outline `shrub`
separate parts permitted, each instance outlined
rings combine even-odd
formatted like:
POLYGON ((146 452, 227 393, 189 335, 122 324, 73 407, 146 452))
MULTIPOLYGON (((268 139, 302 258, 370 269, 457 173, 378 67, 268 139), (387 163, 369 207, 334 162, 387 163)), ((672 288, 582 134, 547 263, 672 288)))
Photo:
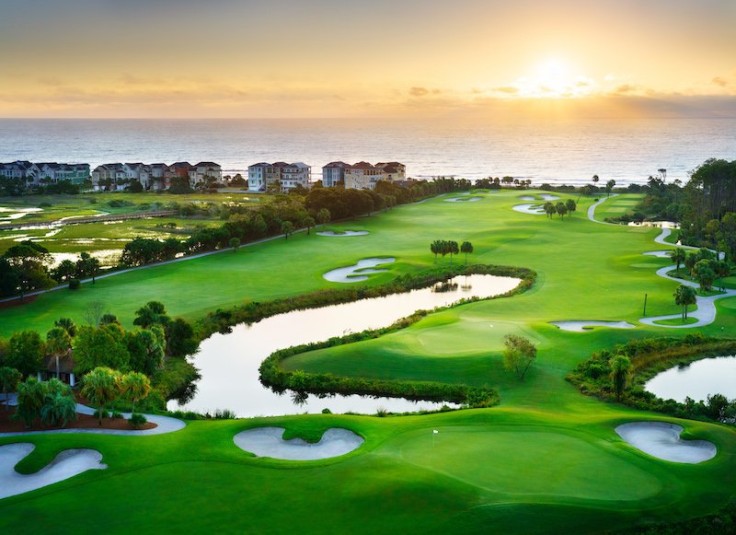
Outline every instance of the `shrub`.
POLYGON ((81 285, 81 281, 77 278, 73 278, 69 280, 68 284, 68 288, 71 290, 77 290, 79 289, 81 285))
POLYGON ((132 413, 128 421, 132 428, 138 429, 147 423, 147 418, 142 414, 136 413, 132 413))

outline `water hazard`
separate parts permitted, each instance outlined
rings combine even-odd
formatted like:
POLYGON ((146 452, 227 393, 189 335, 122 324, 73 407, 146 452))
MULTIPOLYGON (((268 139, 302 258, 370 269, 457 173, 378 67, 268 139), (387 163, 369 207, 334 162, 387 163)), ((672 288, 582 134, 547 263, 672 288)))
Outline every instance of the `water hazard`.
POLYGON ((305 404, 295 404, 289 395, 278 396, 259 382, 258 368, 263 360, 274 351, 295 345, 326 340, 332 337, 386 326, 421 309, 430 309, 451 304, 470 297, 490 297, 508 292, 519 284, 520 279, 487 275, 460 276, 443 285, 440 292, 431 288, 321 308, 280 314, 250 325, 240 324, 229 334, 215 334, 203 342, 192 361, 202 375, 195 397, 182 407, 173 401, 169 403, 169 410, 183 409, 204 412, 227 408, 240 417, 267 416, 308 412, 317 413, 327 408, 336 413, 352 412, 371 414, 380 409, 399 412, 437 409, 442 405, 428 402, 415 403, 406 399, 386 398, 377 399, 358 396, 340 396, 321 399, 310 395, 305 404))
POLYGON ((727 357, 709 358, 696 361, 686 366, 677 366, 658 374, 646 383, 645 389, 663 399, 673 399, 679 402, 684 402, 687 396, 696 401, 705 400, 708 395, 721 394, 730 399, 736 398, 736 355, 727 357))

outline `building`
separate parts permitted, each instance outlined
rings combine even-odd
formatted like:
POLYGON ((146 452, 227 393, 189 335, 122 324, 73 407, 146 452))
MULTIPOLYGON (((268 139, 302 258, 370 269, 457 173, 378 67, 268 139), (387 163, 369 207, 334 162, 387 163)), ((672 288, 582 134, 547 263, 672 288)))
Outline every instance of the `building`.
POLYGON ((249 191, 266 191, 268 187, 278 183, 280 186, 280 192, 287 192, 300 186, 304 188, 309 188, 311 181, 311 167, 302 162, 289 163, 283 162, 276 162, 272 164, 262 162, 248 166, 248 187, 249 191))
POLYGON ((213 162, 200 162, 191 167, 189 172, 190 180, 190 185, 193 187, 198 184, 202 184, 210 182, 222 182, 222 173, 221 166, 213 162))
POLYGON ((402 182, 406 180, 405 166, 398 162, 382 162, 375 165, 363 161, 347 167, 344 170, 344 183, 346 189, 375 189, 377 181, 398 182, 402 182))
POLYGON ((322 167, 322 183, 324 187, 334 187, 340 185, 344 185, 344 181, 345 169, 349 167, 349 164, 341 161, 334 161, 336 162, 331 162, 322 167))
POLYGON ((0 164, 0 176, 17 180, 24 180, 29 183, 36 184, 59 183, 57 182, 66 181, 76 184, 81 184, 90 179, 90 166, 87 164, 73 164, 50 162, 38 163, 38 164, 25 161, 18 161, 6 164, 0 164))

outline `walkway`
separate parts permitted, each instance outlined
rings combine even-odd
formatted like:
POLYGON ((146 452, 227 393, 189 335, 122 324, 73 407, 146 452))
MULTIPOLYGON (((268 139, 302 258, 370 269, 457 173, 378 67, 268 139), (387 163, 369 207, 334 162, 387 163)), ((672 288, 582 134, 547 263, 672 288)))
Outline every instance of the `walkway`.
MULTIPOLYGON (((677 319, 681 318, 681 314, 664 315, 660 316, 641 318, 639 322, 647 325, 665 328, 672 328, 676 329, 701 327, 712 324, 716 317, 716 310, 715 301, 724 298, 736 296, 736 290, 727 290, 723 293, 705 297, 696 294, 696 310, 689 313, 689 317, 697 319, 696 323, 680 325, 665 325, 657 324, 658 321, 677 319)), ((674 269, 676 265, 669 265, 656 271, 657 275, 677 283, 695 288, 700 287, 697 283, 672 277, 668 273, 674 269)), ((674 245, 664 240, 673 232, 670 228, 662 228, 660 234, 653 240, 659 244, 674 247, 674 245)), ((601 199, 588 208, 588 218, 595 223, 609 224, 595 219, 595 208, 607 199, 601 199)), ((699 248, 678 245, 679 248, 696 250, 699 248)))
MULTIPOLYGON (((155 428, 143 430, 117 430, 93 428, 80 428, 58 429, 39 431, 31 431, 0 433, 0 438, 11 436, 46 434, 58 434, 77 433, 96 434, 119 435, 132 435, 136 436, 147 435, 159 435, 174 432, 183 429, 186 425, 184 421, 171 417, 145 414, 146 419, 150 422, 156 424, 155 428)), ((81 404, 77 404, 77 414, 93 415, 95 411, 93 408, 81 404)), ((15 406, 17 403, 15 394, 9 394, 8 406, 15 406)), ((131 413, 123 413, 123 417, 127 419, 131 417, 131 413)))

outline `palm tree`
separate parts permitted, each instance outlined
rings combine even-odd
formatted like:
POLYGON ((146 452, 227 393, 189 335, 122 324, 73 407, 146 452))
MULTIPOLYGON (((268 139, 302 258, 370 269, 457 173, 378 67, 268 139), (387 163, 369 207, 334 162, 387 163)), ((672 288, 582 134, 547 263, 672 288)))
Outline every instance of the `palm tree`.
POLYGON ((34 377, 30 377, 25 381, 18 384, 16 417, 24 421, 26 427, 30 427, 35 419, 41 415, 41 410, 44 404, 45 398, 47 391, 47 384, 39 381, 34 377))
POLYGON ((472 254, 474 249, 472 243, 468 241, 463 241, 460 247, 460 252, 465 254, 465 262, 467 266, 467 256, 468 254, 472 254))
POLYGON ((677 305, 682 307, 682 317, 683 323, 687 318, 688 306, 696 303, 696 292, 692 287, 684 285, 680 285, 676 290, 674 294, 675 302, 677 305))
POLYGON ((671 251, 669 255, 671 260, 676 263, 676 273, 680 274, 679 273, 680 267, 682 263, 686 261, 686 254, 684 250, 680 248, 676 248, 675 250, 671 251))
POLYGON ((98 407, 99 426, 102 422, 102 417, 106 406, 116 400, 120 395, 120 372, 106 367, 97 367, 91 371, 84 377, 81 392, 89 401, 98 407))
POLYGON ((136 413, 136 406, 137 402, 145 398, 151 391, 151 386, 150 379, 145 374, 137 372, 131 372, 122 376, 121 381, 121 389, 124 395, 133 405, 132 413, 136 413))
POLYGON ((9 408, 8 402, 9 400, 9 392, 15 390, 23 375, 15 368, 5 366, 0 368, 0 381, 5 399, 5 407, 7 411, 9 408))
POLYGON ((66 330, 62 327, 55 327, 47 332, 46 350, 47 354, 55 358, 56 370, 56 378, 59 379, 60 370, 59 361, 60 356, 66 355, 71 348, 71 338, 66 330))
POLYGON ((627 385, 630 375, 632 365, 630 359, 624 355, 615 355, 610 361, 611 372, 610 376, 612 381, 617 400, 620 400, 627 385))

